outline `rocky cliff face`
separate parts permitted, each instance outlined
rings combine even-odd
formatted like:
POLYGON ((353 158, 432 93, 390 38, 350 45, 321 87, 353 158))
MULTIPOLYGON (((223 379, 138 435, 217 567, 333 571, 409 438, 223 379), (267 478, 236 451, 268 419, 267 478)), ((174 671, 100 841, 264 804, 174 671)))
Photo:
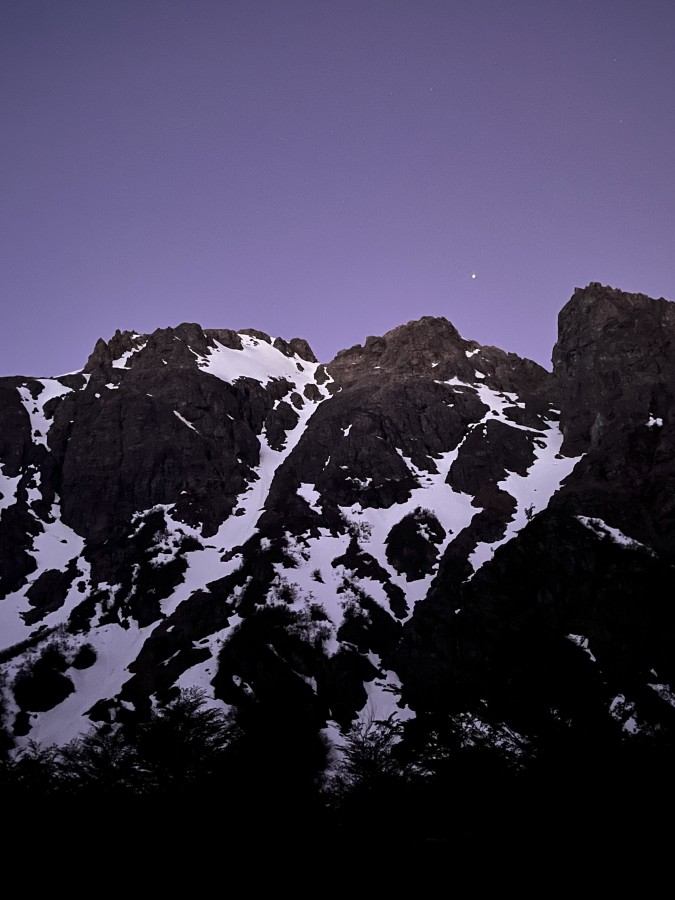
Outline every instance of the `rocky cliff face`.
POLYGON ((82 372, 52 379, 0 378, 0 621, 4 728, 18 748, 30 739, 63 743, 94 722, 139 719, 182 687, 202 686, 216 703, 305 735, 307 741, 337 742, 358 716, 397 717, 415 734, 451 722, 467 742, 485 739, 510 754, 549 735, 582 734, 598 742, 653 735, 670 729, 675 703, 675 618, 670 601, 675 561, 675 480, 673 412, 675 305, 593 284, 576 291, 561 313, 552 374, 528 360, 463 339, 447 320, 422 317, 319 364, 304 340, 274 340, 259 331, 204 330, 192 323, 146 335, 124 332, 98 343, 82 372))

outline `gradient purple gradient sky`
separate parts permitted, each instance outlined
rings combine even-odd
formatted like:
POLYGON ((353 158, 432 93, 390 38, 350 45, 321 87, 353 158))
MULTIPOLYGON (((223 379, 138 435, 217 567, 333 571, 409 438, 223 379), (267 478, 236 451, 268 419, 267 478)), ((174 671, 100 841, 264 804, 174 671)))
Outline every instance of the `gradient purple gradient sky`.
POLYGON ((558 313, 576 287, 594 281, 673 300, 675 292, 675 2, 609 0, 181 0, 4 0, 0 6, 1 195, 0 374, 52 375, 81 368, 99 336, 108 339, 117 328, 144 332, 190 320, 208 327, 253 327, 287 338, 305 336, 322 362, 340 350, 422 315, 444 315, 467 337, 550 364, 558 313))

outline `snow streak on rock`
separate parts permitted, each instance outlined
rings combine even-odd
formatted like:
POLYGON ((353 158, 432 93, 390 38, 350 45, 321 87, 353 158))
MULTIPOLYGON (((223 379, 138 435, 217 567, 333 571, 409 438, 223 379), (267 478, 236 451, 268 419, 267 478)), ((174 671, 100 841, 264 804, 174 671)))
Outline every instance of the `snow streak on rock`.
MULTIPOLYGON (((131 368, 127 364, 133 356, 141 351, 146 347, 148 342, 146 341, 136 345, 130 350, 125 352, 117 359, 113 360, 112 365, 114 368, 123 369, 131 368)), ((133 338, 136 342, 140 337, 140 335, 134 335, 133 338)))
POLYGON ((230 617, 227 627, 195 643, 196 647, 210 651, 210 657, 186 670, 176 681, 177 688, 197 688, 204 691, 205 706, 209 708, 217 708, 228 711, 230 707, 221 700, 217 699, 212 696, 213 691, 211 683, 217 671, 217 661, 220 650, 233 631, 242 621, 239 615, 235 614, 230 617))
POLYGON ((392 671, 383 668, 380 657, 373 653, 369 653, 368 658, 380 674, 373 680, 365 684, 368 697, 367 702, 359 713, 359 720, 369 719, 380 721, 395 717, 396 721, 402 722, 415 717, 415 713, 406 705, 400 705, 401 683, 397 675, 392 671))
POLYGON ((0 463, 0 511, 13 505, 16 501, 16 493, 19 482, 21 479, 21 475, 10 477, 4 474, 3 467, 0 463))
MULTIPOLYGON (((31 586, 43 572, 50 570, 64 572, 69 561, 76 559, 80 575, 76 581, 88 576, 89 564, 80 558, 84 545, 83 539, 61 521, 59 503, 55 503, 51 511, 54 521, 46 523, 40 522, 42 530, 35 538, 32 549, 28 551, 36 560, 36 570, 28 579, 27 584, 5 598, 0 604, 0 649, 4 649, 26 639, 37 630, 36 626, 26 625, 22 617, 32 609, 26 595, 31 586)), ((65 603, 59 609, 45 616, 40 625, 49 627, 61 622, 76 604, 83 600, 74 583, 70 588, 65 603)))
POLYGON ((573 634, 569 634, 565 637, 581 649, 588 655, 592 662, 597 662, 596 658, 590 649, 588 639, 582 635, 573 634))
POLYGON ((670 706, 675 708, 675 693, 668 684, 662 683, 648 683, 648 687, 652 689, 660 698, 670 706))
POLYGON ((654 551, 644 544, 625 535, 618 529, 607 525, 602 519, 582 516, 576 516, 577 520, 601 539, 608 539, 612 542, 628 549, 639 550, 643 550, 652 556, 656 555, 654 551))
POLYGON ((176 417, 188 427, 194 431, 198 433, 198 431, 192 423, 185 418, 178 412, 174 410, 173 412, 176 417))
POLYGON ((498 486, 515 499, 518 506, 501 539, 491 543, 480 543, 468 559, 476 572, 486 561, 491 559, 497 547, 511 540, 527 523, 532 516, 546 508, 551 498, 581 458, 564 457, 560 455, 563 437, 557 423, 547 418, 545 427, 541 430, 515 423, 507 415, 508 409, 524 408, 525 404, 519 401, 516 394, 504 392, 498 392, 483 384, 471 385, 454 378, 442 383, 474 391, 489 409, 480 421, 469 427, 467 434, 488 422, 500 422, 509 427, 532 434, 535 460, 525 476, 510 471, 507 477, 498 482, 498 486))
POLYGON ((44 406, 50 400, 70 392, 71 388, 65 386, 55 379, 35 379, 42 385, 42 389, 36 400, 34 399, 28 387, 24 386, 17 388, 24 406, 30 418, 31 426, 31 432, 34 443, 47 446, 47 433, 51 424, 44 413, 44 406))
POLYGON ((535 460, 525 476, 512 472, 504 479, 498 483, 500 487, 513 497, 517 503, 515 514, 507 526, 505 535, 499 541, 479 544, 469 560, 476 571, 493 556, 496 548, 506 543, 516 536, 532 517, 545 509, 562 483, 571 473, 581 457, 562 457, 560 453, 563 437, 557 424, 549 421, 548 431, 534 432, 537 436, 535 443, 535 460))

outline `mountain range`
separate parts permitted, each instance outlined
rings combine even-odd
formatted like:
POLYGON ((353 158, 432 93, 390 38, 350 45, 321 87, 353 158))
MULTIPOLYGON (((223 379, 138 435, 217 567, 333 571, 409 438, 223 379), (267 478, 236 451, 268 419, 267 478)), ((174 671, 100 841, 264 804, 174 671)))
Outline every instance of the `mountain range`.
POLYGON ((463 338, 446 318, 423 317, 337 354, 329 364, 319 363, 306 340, 273 338, 257 330, 204 329, 190 322, 144 335, 125 330, 97 343, 82 370, 56 377, 0 378, 0 644, 3 752, 10 759, 35 744, 65 746, 93 729, 124 729, 196 690, 204 707, 229 713, 270 747, 289 746, 296 762, 323 778, 355 737, 388 726, 402 747, 473 749, 516 768, 564 758, 601 770, 613 753, 645 753, 650 761, 670 747, 675 718, 675 303, 592 283, 575 291, 560 313, 550 372, 530 360, 463 338))

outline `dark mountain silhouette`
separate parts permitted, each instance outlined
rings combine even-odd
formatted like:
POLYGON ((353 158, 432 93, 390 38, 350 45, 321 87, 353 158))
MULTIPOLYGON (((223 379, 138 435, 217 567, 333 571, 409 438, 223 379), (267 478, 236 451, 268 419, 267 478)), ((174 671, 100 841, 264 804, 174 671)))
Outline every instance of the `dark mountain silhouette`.
POLYGON ((360 778, 369 739, 377 737, 376 768, 386 771, 394 747, 397 778, 408 764, 442 779, 481 758, 481 783, 486 784, 486 758, 496 768, 567 771, 571 782, 581 770, 612 779, 615 759, 655 773, 670 751, 675 712, 675 417, 675 304, 594 284, 576 291, 561 312, 552 373, 526 359, 464 339, 445 318, 423 317, 338 354, 330 364, 319 364, 305 340, 283 341, 257 331, 205 330, 191 323, 142 335, 126 331, 98 343, 82 371, 57 378, 0 378, 0 624, 5 751, 10 760, 33 742, 63 746, 95 726, 111 734, 141 728, 197 688, 201 703, 235 717, 243 745, 231 764, 250 787, 266 769, 266 789, 326 776, 343 749, 360 778))

